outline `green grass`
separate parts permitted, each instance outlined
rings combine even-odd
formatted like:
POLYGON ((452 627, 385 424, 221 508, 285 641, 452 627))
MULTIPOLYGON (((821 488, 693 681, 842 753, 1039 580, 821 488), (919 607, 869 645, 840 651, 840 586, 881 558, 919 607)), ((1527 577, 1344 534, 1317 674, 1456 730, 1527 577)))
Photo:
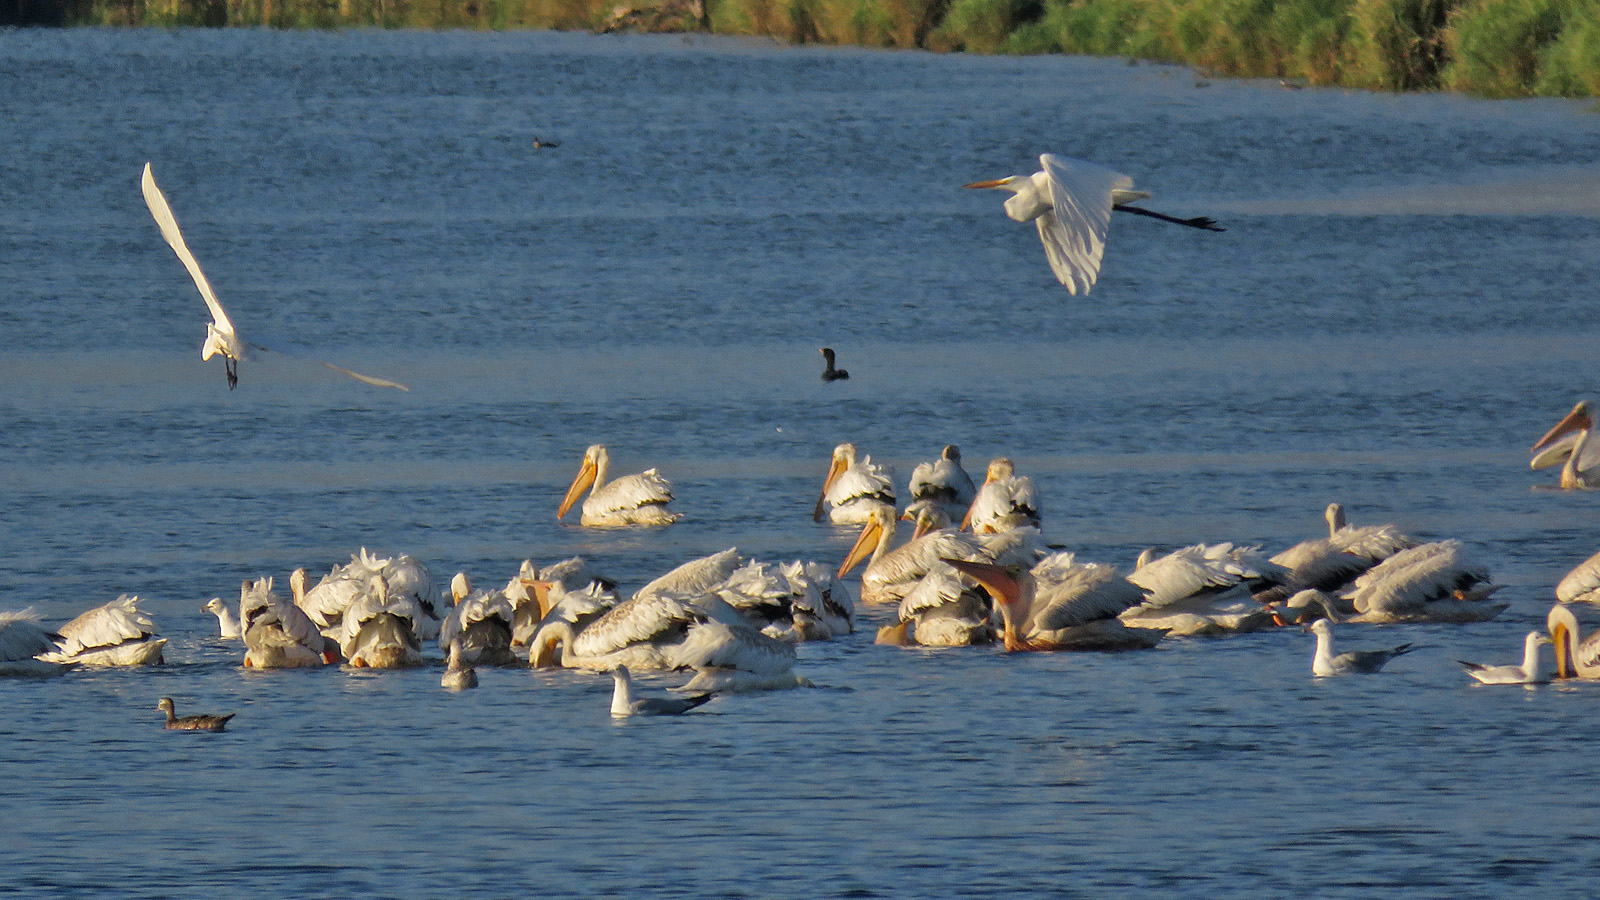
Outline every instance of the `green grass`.
MULTIPOLYGON (((712 32, 770 36, 786 41, 991 53, 1078 53, 1176 62, 1221 75, 1302 79, 1310 83, 1398 91, 1446 89, 1490 96, 1600 96, 1600 0, 708 0, 712 32)), ((83 24, 307 28, 370 27, 429 29, 591 28, 606 20, 618 5, 652 6, 661 0, 76 0, 91 4, 73 15, 83 24)))

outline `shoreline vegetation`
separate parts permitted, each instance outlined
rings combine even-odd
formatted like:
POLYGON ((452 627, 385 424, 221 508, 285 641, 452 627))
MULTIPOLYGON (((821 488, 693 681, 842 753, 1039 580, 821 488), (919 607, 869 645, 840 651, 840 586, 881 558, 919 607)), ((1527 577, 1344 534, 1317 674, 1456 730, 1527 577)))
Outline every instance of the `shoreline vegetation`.
POLYGON ((768 37, 787 42, 1012 54, 1070 53, 1178 63, 1218 76, 1292 79, 1301 83, 1393 91, 1453 91, 1489 97, 1600 97, 1600 0, 0 0, 0 24, 310 28, 507 29, 686 31, 768 37))

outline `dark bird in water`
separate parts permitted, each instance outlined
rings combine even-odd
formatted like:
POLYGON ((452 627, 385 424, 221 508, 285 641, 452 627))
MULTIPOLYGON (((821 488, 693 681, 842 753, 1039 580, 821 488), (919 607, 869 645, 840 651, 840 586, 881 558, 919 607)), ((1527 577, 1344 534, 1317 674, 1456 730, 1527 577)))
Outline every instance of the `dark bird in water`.
POLYGON ((532 147, 536 149, 545 148, 555 148, 560 146, 560 141, 542 140, 538 137, 534 136, 532 142, 532 147))
POLYGON ((826 365, 825 369, 821 375, 821 379, 826 382, 848 379, 849 375, 847 370, 835 367, 835 351, 830 348, 820 348, 820 352, 825 359, 826 365))
POLYGON ((227 722, 236 714, 218 716, 212 715, 192 715, 179 718, 175 714, 173 699, 164 697, 160 699, 157 708, 166 713, 165 728, 169 730, 182 730, 220 732, 224 730, 227 722))
POLYGON ((614 679, 614 689, 610 712, 613 717, 626 717, 634 715, 680 715, 709 701, 713 696, 710 692, 685 698, 633 698, 630 674, 626 666, 620 665, 611 671, 614 679))

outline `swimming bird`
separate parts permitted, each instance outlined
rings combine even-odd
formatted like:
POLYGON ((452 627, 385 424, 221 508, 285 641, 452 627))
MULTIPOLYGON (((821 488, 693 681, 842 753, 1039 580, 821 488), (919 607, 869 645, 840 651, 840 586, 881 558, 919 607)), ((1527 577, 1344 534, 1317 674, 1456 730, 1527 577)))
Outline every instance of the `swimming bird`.
POLYGON ((1162 629, 1172 636, 1211 635, 1249 632, 1269 626, 1274 620, 1272 611, 1252 597, 1252 593, 1286 580, 1289 571, 1263 557, 1256 548, 1225 543, 1188 546, 1156 559, 1152 549, 1142 552, 1128 580, 1149 592, 1144 602, 1120 615, 1126 624, 1162 629))
POLYGON ((241 637, 240 625, 231 610, 220 597, 214 597, 201 607, 202 611, 213 613, 218 618, 219 636, 225 639, 237 639, 241 637))
POLYGON ((679 715, 698 707, 712 699, 713 694, 705 693, 683 698, 633 698, 631 674, 625 665, 618 665, 611 671, 614 681, 614 688, 610 710, 611 716, 620 718, 632 716, 679 715))
POLYGON ((71 662, 89 666, 122 666, 159 665, 163 663, 163 649, 168 639, 155 636, 153 622, 140 606, 141 597, 124 594, 116 599, 83 613, 59 628, 59 649, 40 658, 55 662, 71 662))
POLYGON ((1096 164, 1052 154, 1040 155, 1041 170, 1030 176, 1013 175, 1002 179, 969 183, 964 188, 1005 190, 1015 194, 1004 202, 1006 214, 1016 222, 1035 222, 1050 265, 1058 280, 1074 295, 1088 292, 1096 282, 1101 266, 1105 237, 1113 210, 1146 216, 1168 222, 1211 231, 1224 231, 1210 217, 1178 218, 1127 204, 1150 197, 1148 192, 1134 190, 1132 178, 1096 164))
POLYGON ((1006 651, 1122 651, 1155 647, 1165 634, 1161 630, 1126 626, 1117 616, 1142 602, 1146 592, 1118 574, 1112 565, 1076 563, 1072 552, 1061 552, 1041 560, 1031 570, 1022 566, 972 562, 947 558, 942 561, 975 579, 991 596, 1001 612, 1004 625, 1002 637, 1006 651))
POLYGON ((1328 536, 1299 543, 1271 557, 1270 561, 1288 570, 1288 578, 1284 583, 1256 592, 1256 599, 1265 604, 1275 603, 1309 588, 1337 594, 1364 572, 1399 552, 1417 546, 1420 542, 1403 534, 1392 524, 1356 527, 1348 525, 1343 505, 1335 502, 1327 505, 1324 516, 1329 528, 1328 536))
POLYGON ((1537 469, 1563 464, 1559 486, 1564 489, 1588 489, 1600 487, 1600 443, 1592 442, 1593 420, 1586 401, 1580 401, 1565 417, 1548 431, 1530 450, 1533 456, 1529 467, 1537 469))
POLYGON ((1019 527, 1040 527, 1040 509, 1033 480, 1025 476, 1016 476, 1013 463, 1009 458, 1001 457, 991 461, 987 469, 985 482, 979 488, 961 523, 961 530, 971 529, 974 533, 1007 531, 1019 527))
POLYGON ((64 674, 72 664, 44 661, 37 656, 58 649, 54 640, 58 637, 41 626, 39 617, 32 609, 0 612, 0 676, 48 676, 64 674))
POLYGON ((945 446, 937 460, 920 463, 913 469, 908 487, 912 503, 927 502, 938 504, 947 516, 953 517, 956 511, 966 512, 976 497, 977 489, 969 475, 962 466, 960 449, 954 444, 945 446))
POLYGON ((992 561, 975 538, 949 529, 937 529, 916 537, 899 547, 892 547, 899 520, 891 507, 881 506, 873 510, 836 574, 841 579, 860 562, 867 560, 861 578, 860 601, 865 604, 899 602, 943 557, 956 557, 987 562, 992 561))
POLYGON ((441 687, 452 690, 464 690, 478 687, 478 676, 471 664, 462 658, 462 638, 458 635, 449 644, 449 653, 446 671, 441 679, 441 687))
POLYGON ((669 510, 667 505, 673 498, 670 482, 652 468, 641 473, 624 476, 609 482, 609 454, 605 445, 595 444, 587 448, 579 471, 558 508, 558 519, 562 518, 586 489, 591 491, 583 503, 580 524, 586 526, 664 525, 678 521, 682 516, 669 510))
POLYGON ((412 594, 394 592, 384 574, 373 574, 369 582, 369 590, 353 602, 342 618, 340 644, 344 657, 352 667, 401 668, 422 665, 421 640, 415 625, 422 614, 412 594))
POLYGON ((849 378, 849 374, 847 370, 835 368, 835 351, 831 348, 820 348, 820 352, 825 360, 825 368, 821 375, 821 380, 828 382, 839 380, 845 380, 849 378))
POLYGON ((217 715, 192 715, 181 717, 176 717, 173 699, 164 697, 159 700, 157 709, 166 713, 165 729, 172 730, 218 732, 224 732, 226 724, 237 714, 217 715))
POLYGON ((1600 632, 1592 633, 1586 637, 1581 634, 1577 618, 1567 606, 1556 604, 1547 615, 1547 630, 1552 642, 1556 664, 1556 677, 1589 679, 1600 678, 1600 632))
POLYGON ((1326 619, 1317 619, 1307 629, 1316 636, 1317 642, 1312 665, 1313 674, 1317 677, 1358 673, 1375 673, 1381 670, 1390 660, 1411 650, 1414 645, 1407 643, 1388 650, 1357 650, 1334 655, 1332 651, 1332 627, 1326 619))
POLYGON ((190 274, 210 311, 213 320, 207 326, 207 336, 202 347, 202 360, 208 360, 217 354, 223 356, 227 381, 230 390, 236 387, 238 379, 237 365, 246 358, 246 347, 310 360, 354 379, 371 385, 409 391, 408 387, 401 383, 366 375, 336 364, 308 356, 296 350, 254 341, 246 341, 240 336, 194 256, 188 248, 170 207, 154 180, 150 164, 146 162, 141 179, 141 188, 148 207, 163 236, 190 274))
POLYGON ((940 561, 916 582, 902 599, 897 611, 897 624, 880 628, 874 643, 905 646, 952 647, 991 644, 998 636, 992 622, 991 605, 985 592, 962 581, 955 569, 940 561))
POLYGON ((1491 583, 1487 567, 1473 560, 1459 540, 1447 540, 1418 545, 1393 555, 1356 578, 1345 593, 1358 615, 1352 620, 1371 623, 1432 622, 1461 623, 1487 621, 1506 609, 1509 604, 1489 602, 1489 598, 1501 587, 1491 583))
POLYGON ((560 142, 553 140, 542 140, 536 135, 532 137, 531 145, 534 149, 551 148, 555 148, 560 146, 560 142))
POLYGON ((1456 660, 1464 666, 1471 677, 1484 684, 1526 684, 1543 683, 1549 681, 1549 675, 1542 669, 1539 647, 1553 642, 1546 633, 1535 630, 1525 636, 1523 661, 1521 665, 1484 665, 1461 660, 1456 660))
POLYGON ((468 576, 463 571, 452 578, 451 589, 454 605, 442 624, 438 640, 441 648, 453 653, 459 652, 466 663, 488 665, 512 665, 518 662, 512 648, 513 625, 515 616, 511 603, 501 591, 474 590, 468 576))
POLYGON ((814 510, 814 521, 821 522, 826 519, 834 524, 864 524, 876 509, 886 508, 893 513, 896 500, 893 485, 893 471, 872 462, 870 455, 863 455, 858 459, 855 444, 847 442, 836 445, 832 453, 829 470, 825 478, 821 494, 814 510))
POLYGON ((338 643, 322 634, 303 609, 271 592, 273 580, 269 577, 254 581, 244 580, 241 586, 241 627, 247 651, 243 661, 245 668, 286 668, 317 667, 336 662, 341 658, 338 643))

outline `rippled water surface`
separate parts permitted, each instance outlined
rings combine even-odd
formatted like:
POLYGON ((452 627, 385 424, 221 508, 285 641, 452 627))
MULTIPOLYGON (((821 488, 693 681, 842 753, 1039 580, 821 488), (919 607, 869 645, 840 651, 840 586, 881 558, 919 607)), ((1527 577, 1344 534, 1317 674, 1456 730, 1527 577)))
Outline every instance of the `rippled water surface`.
POLYGON ((0 608, 33 606, 54 622, 127 591, 142 594, 170 642, 165 668, 0 682, 0 895, 157 897, 762 896, 1586 896, 1600 856, 1590 737, 1600 698, 1589 686, 1482 689, 1453 660, 1512 661, 1562 573, 1600 546, 1593 496, 1542 490, 1523 450, 1594 383, 1600 118, 1580 104, 1284 90, 1275 82, 1199 82, 1186 70, 1105 60, 947 57, 674 37, 72 30, 0 31, 0 608), (766 559, 840 560, 854 536, 809 521, 830 447, 844 439, 901 472, 957 442, 973 469, 1003 453, 1039 481, 1050 540, 1126 567, 1141 548, 1233 539, 1277 549, 1317 534, 1327 501, 1425 537, 1458 537, 1491 566, 1511 608, 1493 623, 1341 631, 1351 646, 1422 645, 1380 677, 1312 680, 1309 637, 1293 631, 1166 643, 1154 652, 1118 656, 900 650, 870 644, 888 610, 864 610, 861 634, 799 649, 814 690, 721 698, 682 720, 610 721, 608 678, 568 672, 484 671, 479 691, 445 695, 437 671, 248 673, 198 604, 249 576, 331 567, 362 545, 421 556, 441 583, 459 569, 498 583, 527 555, 547 562, 580 552, 630 589, 680 561, 732 545, 766 559), (1090 158, 1132 174, 1161 210, 1223 219, 1222 235, 1118 216, 1100 285, 1075 299, 1052 281, 1032 229, 1004 218, 999 195, 958 186, 1031 169, 1043 150, 1090 158), (236 392, 199 355, 205 308, 145 212, 136 179, 148 160, 239 328, 411 383, 409 395, 367 387, 283 356, 246 360, 236 392), (587 531, 553 517, 561 494, 591 442, 607 442, 622 472, 655 465, 674 480, 684 522, 662 531, 587 531), (153 706, 165 694, 189 709, 239 713, 226 735, 165 734, 153 706), (854 377, 825 386, 816 349, 827 344, 854 377))

